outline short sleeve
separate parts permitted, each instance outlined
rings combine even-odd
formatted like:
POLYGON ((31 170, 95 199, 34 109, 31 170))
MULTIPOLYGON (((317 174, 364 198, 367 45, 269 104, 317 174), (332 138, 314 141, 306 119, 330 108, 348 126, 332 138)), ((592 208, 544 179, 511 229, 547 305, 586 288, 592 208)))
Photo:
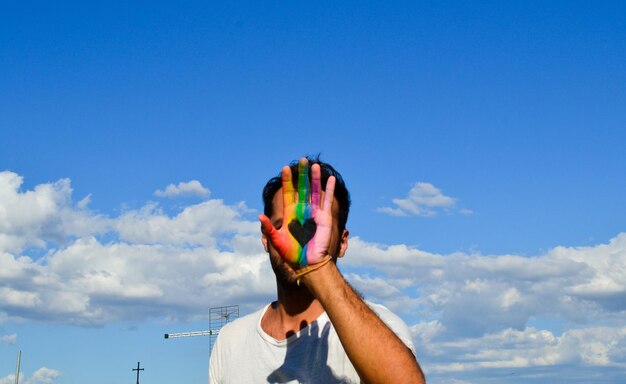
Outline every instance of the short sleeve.
POLYGON ((221 364, 220 341, 220 337, 217 337, 216 341, 211 352, 209 364, 209 384, 219 384, 221 381, 220 376, 221 378, 221 364))
POLYGON ((385 306, 367 301, 365 302, 380 318, 412 352, 415 357, 417 355, 410 331, 405 322, 398 316, 392 312, 385 306))

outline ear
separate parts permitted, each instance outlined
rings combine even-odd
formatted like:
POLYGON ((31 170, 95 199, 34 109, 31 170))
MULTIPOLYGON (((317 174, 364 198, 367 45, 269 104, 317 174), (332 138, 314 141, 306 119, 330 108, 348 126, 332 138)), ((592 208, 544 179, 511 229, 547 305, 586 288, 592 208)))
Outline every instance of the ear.
POLYGON ((345 229, 344 229, 341 235, 339 248, 339 252, 337 256, 339 258, 344 256, 346 251, 347 251, 348 247, 349 231, 345 229))

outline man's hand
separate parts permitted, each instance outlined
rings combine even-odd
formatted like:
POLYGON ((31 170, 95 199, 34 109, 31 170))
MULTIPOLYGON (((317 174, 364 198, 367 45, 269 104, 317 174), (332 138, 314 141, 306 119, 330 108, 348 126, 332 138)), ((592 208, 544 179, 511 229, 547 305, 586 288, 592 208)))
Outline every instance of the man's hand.
POLYGON ((335 185, 335 178, 331 176, 327 181, 326 190, 322 202, 321 173, 319 165, 315 163, 311 168, 312 172, 311 187, 309 187, 308 166, 308 160, 302 157, 298 166, 298 187, 297 194, 293 186, 291 170, 287 165, 282 169, 283 223, 279 230, 275 228, 268 217, 264 215, 259 216, 263 230, 272 245, 276 249, 283 259, 296 269, 300 269, 304 267, 318 263, 328 256, 331 233, 333 221, 331 212, 335 185))

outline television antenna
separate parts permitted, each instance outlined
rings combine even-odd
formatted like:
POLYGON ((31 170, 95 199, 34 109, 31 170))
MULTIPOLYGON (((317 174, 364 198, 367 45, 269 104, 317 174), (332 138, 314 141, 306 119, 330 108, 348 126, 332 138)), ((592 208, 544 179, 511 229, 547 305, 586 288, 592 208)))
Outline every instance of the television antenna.
POLYGON ((165 339, 200 336, 210 336, 210 349, 211 351, 215 338, 219 333, 220 329, 228 323, 239 317, 239 305, 232 305, 228 306, 214 307, 209 309, 209 329, 207 330, 172 333, 163 334, 165 339))
POLYGON ((16 367, 15 384, 19 384, 20 369, 21 361, 21 351, 22 350, 18 351, 17 363, 16 367))
POLYGON ((140 362, 137 363, 137 369, 133 368, 132 371, 136 371, 137 373, 137 379, 136 384, 139 384, 139 379, 140 371, 144 371, 145 370, 144 368, 140 368, 140 362))

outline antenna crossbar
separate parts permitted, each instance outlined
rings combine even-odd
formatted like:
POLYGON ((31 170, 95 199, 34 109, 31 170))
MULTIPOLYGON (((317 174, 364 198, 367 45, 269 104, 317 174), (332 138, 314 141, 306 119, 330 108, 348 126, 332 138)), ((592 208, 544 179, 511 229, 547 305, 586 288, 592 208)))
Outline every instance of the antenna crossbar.
POLYGON ((197 331, 185 332, 174 333, 164 334, 164 338, 166 339, 173 338, 188 337, 195 336, 204 336, 217 335, 219 332, 219 330, 205 330, 201 331, 197 331))

